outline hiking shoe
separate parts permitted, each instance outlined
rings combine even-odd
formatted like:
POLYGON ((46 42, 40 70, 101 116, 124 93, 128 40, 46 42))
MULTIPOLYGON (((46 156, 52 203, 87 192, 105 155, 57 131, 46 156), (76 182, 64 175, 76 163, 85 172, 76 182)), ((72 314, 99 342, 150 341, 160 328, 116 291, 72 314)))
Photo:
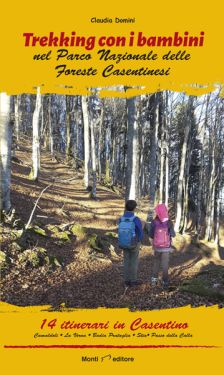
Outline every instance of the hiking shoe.
POLYGON ((126 287, 132 286, 130 284, 132 283, 129 281, 125 281, 125 283, 124 283, 126 287))
POLYGON ((158 278, 152 277, 151 280, 151 285, 152 287, 157 286, 158 282, 158 278))
POLYGON ((169 288, 169 282, 167 281, 163 281, 162 283, 162 287, 164 290, 168 290, 169 288))
POLYGON ((129 284, 130 287, 134 286, 138 286, 143 284, 144 283, 140 280, 136 280, 134 281, 130 281, 130 286, 129 284))

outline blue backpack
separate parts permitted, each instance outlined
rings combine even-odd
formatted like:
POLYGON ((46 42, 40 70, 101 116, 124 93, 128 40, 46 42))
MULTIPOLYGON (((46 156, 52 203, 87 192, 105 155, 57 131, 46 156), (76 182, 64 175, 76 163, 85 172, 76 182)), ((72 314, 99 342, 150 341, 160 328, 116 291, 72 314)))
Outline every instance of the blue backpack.
POLYGON ((123 216, 120 218, 120 222, 118 228, 118 239, 119 247, 123 249, 131 249, 135 248, 137 244, 137 240, 135 230, 135 224, 134 222, 135 216, 127 217, 123 216))

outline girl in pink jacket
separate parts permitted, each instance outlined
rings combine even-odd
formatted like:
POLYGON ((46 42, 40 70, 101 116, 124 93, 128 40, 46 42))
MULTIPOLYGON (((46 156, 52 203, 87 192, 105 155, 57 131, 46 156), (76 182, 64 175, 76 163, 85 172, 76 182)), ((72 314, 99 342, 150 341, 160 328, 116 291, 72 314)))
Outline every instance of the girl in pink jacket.
POLYGON ((167 289, 169 286, 169 278, 168 274, 169 266, 169 255, 172 250, 171 243, 171 238, 175 236, 175 232, 171 220, 169 220, 168 210, 165 204, 158 204, 155 208, 156 217, 151 223, 149 230, 149 235, 153 240, 152 242, 153 246, 154 254, 153 275, 151 281, 152 286, 157 285, 158 281, 158 275, 161 266, 162 268, 162 284, 164 289, 167 289))

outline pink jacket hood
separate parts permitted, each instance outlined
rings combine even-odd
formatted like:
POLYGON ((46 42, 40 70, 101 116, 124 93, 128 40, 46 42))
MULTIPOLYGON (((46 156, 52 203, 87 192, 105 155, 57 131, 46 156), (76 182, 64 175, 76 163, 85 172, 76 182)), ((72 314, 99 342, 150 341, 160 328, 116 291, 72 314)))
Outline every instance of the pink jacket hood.
POLYGON ((161 203, 163 204, 159 204, 155 207, 155 211, 157 215, 161 222, 164 222, 169 220, 168 211, 168 210, 165 204, 161 203))

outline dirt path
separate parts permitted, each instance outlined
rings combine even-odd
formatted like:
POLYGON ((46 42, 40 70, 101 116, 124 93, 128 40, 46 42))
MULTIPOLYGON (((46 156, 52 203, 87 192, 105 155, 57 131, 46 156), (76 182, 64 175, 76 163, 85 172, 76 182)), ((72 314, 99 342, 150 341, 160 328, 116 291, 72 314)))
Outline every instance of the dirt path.
MULTIPOLYGON (((122 255, 117 246, 116 239, 110 239, 116 251, 109 257, 99 258, 90 253, 90 246, 87 240, 91 234, 104 235, 109 231, 116 232, 118 218, 123 212, 123 199, 115 193, 104 187, 98 185, 97 200, 90 200, 88 192, 84 190, 81 172, 74 172, 70 167, 51 159, 50 153, 42 153, 41 168, 41 174, 38 182, 33 182, 28 179, 31 160, 31 151, 29 147, 23 145, 16 156, 23 161, 23 165, 13 163, 12 190, 12 203, 24 223, 28 221, 31 211, 36 200, 43 188, 52 184, 42 197, 35 212, 33 223, 43 228, 50 224, 55 225, 64 224, 73 222, 81 224, 85 229, 87 234, 83 239, 76 238, 69 242, 58 245, 52 238, 39 236, 30 246, 41 246, 47 249, 48 254, 63 259, 63 266, 53 270, 45 266, 29 269, 19 267, 16 263, 2 278, 2 286, 1 299, 9 303, 19 305, 51 305, 56 308, 62 304, 68 307, 128 307, 132 309, 157 309, 184 306, 190 304, 195 306, 215 303, 207 298, 180 292, 178 288, 184 279, 190 278, 203 266, 202 255, 197 247, 191 245, 189 237, 178 237, 176 241, 176 250, 171 257, 170 273, 172 282, 172 290, 164 292, 161 287, 151 287, 149 282, 152 272, 153 254, 146 235, 144 239, 139 261, 139 277, 144 283, 138 287, 125 289, 122 276, 122 255)), ((139 215, 144 221, 146 215, 146 207, 142 206, 139 215)))

